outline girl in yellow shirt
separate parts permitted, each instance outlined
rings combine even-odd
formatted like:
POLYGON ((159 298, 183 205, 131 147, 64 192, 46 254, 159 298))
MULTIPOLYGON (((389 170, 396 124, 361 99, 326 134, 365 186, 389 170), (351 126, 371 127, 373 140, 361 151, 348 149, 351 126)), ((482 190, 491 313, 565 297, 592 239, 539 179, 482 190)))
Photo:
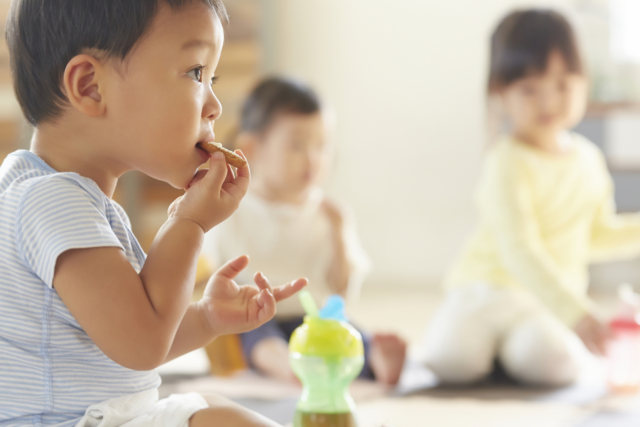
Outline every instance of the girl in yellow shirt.
POLYGON ((552 10, 528 10, 511 13, 501 22, 492 36, 489 93, 499 98, 511 123, 511 132, 495 145, 487 156, 477 195, 481 221, 446 278, 448 294, 428 330, 426 342, 427 365, 445 382, 464 383, 479 380, 489 373, 496 357, 511 377, 524 383, 547 385, 562 385, 574 381, 580 371, 580 359, 585 347, 597 354, 602 353, 607 330, 594 314, 587 295, 589 262, 640 254, 640 215, 615 215, 612 181, 602 154, 594 144, 569 130, 582 119, 586 107, 587 83, 574 33, 565 18, 552 10))

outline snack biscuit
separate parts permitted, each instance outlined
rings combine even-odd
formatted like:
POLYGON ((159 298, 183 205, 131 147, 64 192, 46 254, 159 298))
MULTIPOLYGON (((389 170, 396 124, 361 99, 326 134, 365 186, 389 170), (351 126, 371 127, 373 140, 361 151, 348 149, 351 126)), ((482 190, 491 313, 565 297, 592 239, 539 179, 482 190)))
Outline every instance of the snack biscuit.
POLYGON ((223 153, 225 157, 227 163, 237 168, 242 168, 248 165, 247 164, 246 160, 232 151, 225 148, 219 143, 202 142, 197 145, 210 154, 212 154, 218 151, 223 153))

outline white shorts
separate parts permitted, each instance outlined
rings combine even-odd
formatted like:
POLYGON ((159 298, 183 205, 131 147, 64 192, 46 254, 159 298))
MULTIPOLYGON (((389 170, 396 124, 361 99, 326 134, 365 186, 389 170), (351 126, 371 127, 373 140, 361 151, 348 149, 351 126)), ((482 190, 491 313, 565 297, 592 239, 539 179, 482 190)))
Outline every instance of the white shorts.
POLYGON ((190 419, 195 413, 209 406, 203 397, 197 393, 175 394, 161 400, 158 399, 158 389, 153 389, 112 399, 89 407, 84 415, 75 427, 187 427, 190 419))

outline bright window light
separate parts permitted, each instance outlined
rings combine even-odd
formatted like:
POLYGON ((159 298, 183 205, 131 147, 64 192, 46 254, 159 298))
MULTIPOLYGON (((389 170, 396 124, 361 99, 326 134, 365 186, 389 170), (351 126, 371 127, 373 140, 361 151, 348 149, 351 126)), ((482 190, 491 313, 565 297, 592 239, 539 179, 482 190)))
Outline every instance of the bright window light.
POLYGON ((610 0, 610 5, 611 51, 614 60, 622 62, 631 62, 640 63, 640 0, 610 0))

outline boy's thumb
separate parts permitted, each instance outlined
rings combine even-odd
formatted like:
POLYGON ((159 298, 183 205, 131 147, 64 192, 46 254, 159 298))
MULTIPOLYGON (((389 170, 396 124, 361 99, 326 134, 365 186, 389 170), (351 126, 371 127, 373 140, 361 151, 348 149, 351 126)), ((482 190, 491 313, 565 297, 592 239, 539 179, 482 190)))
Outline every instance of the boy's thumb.
POLYGON ((187 190, 193 186, 196 183, 204 178, 208 170, 206 169, 201 169, 196 172, 196 173, 189 184, 188 185, 186 189, 187 190))

